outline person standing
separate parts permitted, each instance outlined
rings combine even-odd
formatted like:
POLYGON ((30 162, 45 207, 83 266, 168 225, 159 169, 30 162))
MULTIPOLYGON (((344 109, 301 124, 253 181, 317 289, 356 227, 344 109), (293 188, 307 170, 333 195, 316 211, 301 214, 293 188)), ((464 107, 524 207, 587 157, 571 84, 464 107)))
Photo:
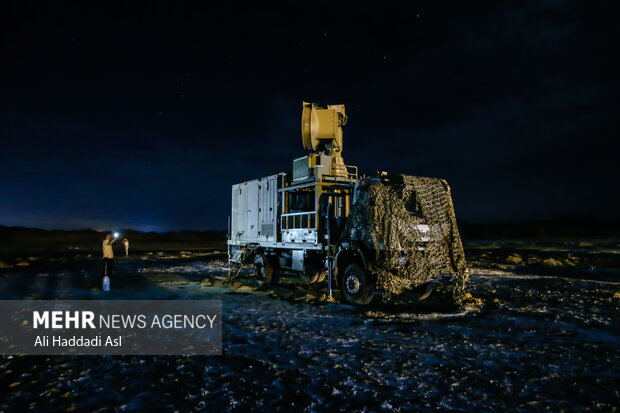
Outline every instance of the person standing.
POLYGON ((126 255, 126 256, 130 255, 128 254, 129 248, 129 242, 127 238, 124 238, 122 242, 124 246, 126 255))
POLYGON ((111 277, 113 268, 113 261, 114 257, 112 244, 116 241, 116 238, 112 238, 112 236, 110 233, 106 233, 103 242, 103 276, 111 277))

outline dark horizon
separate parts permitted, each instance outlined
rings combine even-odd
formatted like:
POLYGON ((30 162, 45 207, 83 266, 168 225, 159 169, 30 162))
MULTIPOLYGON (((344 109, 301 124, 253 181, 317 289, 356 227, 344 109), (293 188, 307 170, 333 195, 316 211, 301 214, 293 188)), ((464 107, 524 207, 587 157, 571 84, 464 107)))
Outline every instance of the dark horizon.
POLYGON ((475 4, 420 2, 404 6, 350 7, 335 2, 328 7, 238 8, 228 5, 192 7, 185 4, 114 8, 94 5, 25 7, 15 1, 1 17, 0 46, 3 56, 0 119, 1 225, 73 229, 135 228, 142 231, 225 230, 230 206, 230 185, 279 172, 291 172, 292 159, 304 155, 300 135, 301 101, 346 105, 349 121, 344 130, 344 160, 369 175, 378 170, 444 178, 451 184, 457 216, 464 222, 519 222, 577 216, 617 220, 617 124, 619 81, 617 3, 533 2, 514 4, 475 4))
MULTIPOLYGON (((465 241, 481 240, 518 239, 524 240, 531 239, 598 240, 617 240, 620 235, 620 218, 604 219, 583 216, 581 217, 565 217, 543 220, 491 222, 481 223, 458 220, 459 232, 465 241)), ((176 234, 192 234, 201 236, 227 233, 226 229, 209 229, 205 230, 187 229, 182 229, 170 231, 142 231, 138 229, 114 227, 110 228, 77 228, 73 229, 59 228, 42 228, 18 226, 7 226, 0 223, 0 236, 10 240, 17 236, 22 240, 27 233, 33 235, 43 231, 48 234, 61 233, 74 234, 84 232, 96 232, 100 233, 113 232, 120 232, 120 238, 128 236, 156 234, 158 236, 176 234)), ((28 239, 32 239, 29 235, 28 239)))

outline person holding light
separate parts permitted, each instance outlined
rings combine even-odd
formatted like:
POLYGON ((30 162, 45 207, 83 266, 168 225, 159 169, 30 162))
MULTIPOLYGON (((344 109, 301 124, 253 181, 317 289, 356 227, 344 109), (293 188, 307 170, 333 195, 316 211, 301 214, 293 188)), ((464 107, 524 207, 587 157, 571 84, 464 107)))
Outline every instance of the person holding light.
POLYGON ((113 248, 112 244, 115 242, 118 235, 117 233, 114 234, 114 238, 112 238, 112 234, 108 232, 105 235, 102 246, 103 248, 103 276, 111 277, 113 268, 113 261, 114 257, 113 252, 113 248))

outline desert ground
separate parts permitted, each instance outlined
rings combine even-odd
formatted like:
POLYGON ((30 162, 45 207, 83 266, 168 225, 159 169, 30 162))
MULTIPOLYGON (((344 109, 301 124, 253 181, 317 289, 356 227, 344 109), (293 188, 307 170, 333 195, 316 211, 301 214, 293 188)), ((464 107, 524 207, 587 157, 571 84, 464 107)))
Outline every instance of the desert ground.
POLYGON ((0 272, 0 299, 221 299, 224 307, 223 356, 81 356, 6 356, 0 358, 0 411, 146 411, 228 411, 247 408, 274 411, 448 411, 452 410, 533 411, 618 411, 620 405, 620 245, 615 242, 517 242, 481 241, 465 245, 471 270, 468 302, 461 308, 431 308, 414 305, 361 308, 326 300, 324 286, 307 287, 286 276, 278 287, 260 287, 251 277, 251 269, 242 270, 238 277, 226 284, 226 257, 222 250, 188 251, 150 250, 119 258, 110 293, 100 291, 101 263, 93 254, 13 256, 0 272))

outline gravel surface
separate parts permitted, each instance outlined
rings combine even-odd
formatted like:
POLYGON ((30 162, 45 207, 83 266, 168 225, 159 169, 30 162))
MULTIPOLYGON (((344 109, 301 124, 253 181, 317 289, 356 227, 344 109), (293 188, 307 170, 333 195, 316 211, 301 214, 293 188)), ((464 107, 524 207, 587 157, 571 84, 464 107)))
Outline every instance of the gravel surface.
MULTIPOLYGON (((565 252, 557 252, 552 274, 538 266, 522 265, 536 253, 485 246, 472 262, 469 305, 456 310, 431 310, 418 307, 389 307, 359 308, 320 300, 322 291, 288 283, 277 289, 260 289, 243 274, 232 286, 221 285, 216 277, 223 275, 221 256, 184 254, 138 256, 119 261, 110 294, 99 291, 99 262, 89 262, 67 270, 13 270, 0 274, 0 299, 222 299, 224 308, 224 355, 183 357, 88 356, 78 357, 0 357, 0 411, 49 410, 88 411, 195 410, 222 411, 247 408, 272 411, 348 411, 506 410, 539 411, 618 410, 620 395, 620 274, 615 268, 596 269, 589 264, 581 272, 568 265, 561 265, 565 252)), ((540 264, 553 252, 541 250, 540 264)))

